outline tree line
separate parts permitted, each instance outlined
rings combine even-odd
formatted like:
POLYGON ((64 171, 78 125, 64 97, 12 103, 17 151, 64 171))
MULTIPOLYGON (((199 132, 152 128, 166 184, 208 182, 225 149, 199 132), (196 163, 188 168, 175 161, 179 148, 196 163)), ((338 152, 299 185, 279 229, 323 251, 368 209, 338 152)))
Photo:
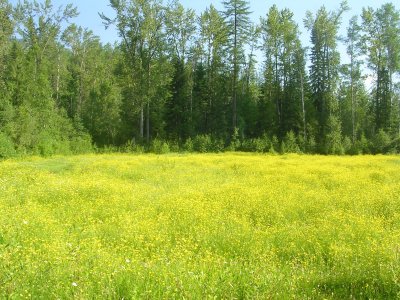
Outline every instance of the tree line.
POLYGON ((293 12, 273 5, 258 23, 251 22, 249 1, 242 0, 223 0, 221 12, 211 5, 199 15, 175 1, 167 3, 161 0, 109 0, 115 16, 99 15, 106 27, 115 26, 120 39, 113 45, 105 44, 89 29, 80 27, 72 22, 79 12, 72 4, 56 8, 50 0, 21 2, 13 6, 6 0, 0 0, 0 158, 21 154, 53 155, 91 151, 95 148, 130 151, 221 151, 294 152, 332 154, 351 154, 400 152, 400 11, 390 2, 376 9, 364 8, 361 15, 352 17, 347 25, 342 23, 342 16, 350 11, 345 1, 332 12, 323 6, 314 12, 307 12, 303 23, 310 36, 310 44, 307 48, 301 43, 299 25, 295 22, 293 12), (344 63, 338 50, 339 43, 345 45, 349 62, 344 63), (347 36, 339 36, 340 26, 347 26, 347 36))

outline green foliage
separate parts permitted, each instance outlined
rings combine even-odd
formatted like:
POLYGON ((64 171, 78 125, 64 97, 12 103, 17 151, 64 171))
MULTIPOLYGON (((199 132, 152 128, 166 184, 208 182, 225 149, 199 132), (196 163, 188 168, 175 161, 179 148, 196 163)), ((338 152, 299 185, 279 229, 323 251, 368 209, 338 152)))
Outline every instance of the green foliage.
POLYGON ((103 45, 90 29, 83 29, 70 21, 78 12, 72 5, 56 8, 51 1, 24 1, 14 5, 6 0, 0 0, 0 128, 14 148, 17 154, 50 156, 58 154, 84 153, 92 150, 101 151, 144 152, 220 152, 225 151, 340 154, 381 153, 399 152, 398 135, 400 124, 400 88, 397 75, 400 70, 400 13, 393 4, 385 4, 377 9, 363 9, 361 27, 355 16, 350 21, 345 42, 350 64, 341 65, 338 47, 338 34, 342 15, 348 8, 344 1, 335 12, 322 7, 317 12, 308 12, 305 21, 311 40, 310 52, 301 43, 299 28, 292 11, 273 5, 259 25, 251 23, 249 0, 223 0, 223 12, 211 5, 199 16, 176 1, 150 0, 110 1, 115 17, 100 16, 106 26, 115 26, 121 38, 120 44, 103 45), (374 73, 373 89, 367 89, 362 64, 363 54, 367 57, 368 66, 374 73), (262 44, 264 69, 258 74, 255 51, 262 44))
POLYGON ((4 133, 2 132, 0 132, 0 159, 9 158, 15 156, 16 154, 15 148, 13 143, 10 137, 4 133))
POLYGON ((127 141, 122 147, 122 152, 127 153, 136 153, 140 154, 145 153, 145 148, 144 146, 137 143, 135 143, 131 140, 127 141))
POLYGON ((351 140, 348 136, 345 136, 342 143, 344 154, 352 154, 350 155, 359 154, 357 153, 356 152, 354 146, 351 140))
POLYGON ((70 143, 70 149, 73 154, 82 154, 89 153, 93 151, 93 148, 90 135, 81 133, 83 134, 78 135, 71 138, 70 143))
POLYGON ((280 144, 279 140, 276 135, 273 135, 271 141, 270 146, 268 150, 269 153, 274 154, 278 152, 280 148, 280 144))
POLYGON ((230 143, 228 147, 228 151, 235 151, 241 148, 241 142, 239 138, 239 128, 235 127, 234 130, 234 131, 231 137, 230 143))
POLYGON ((193 150, 197 152, 202 153, 212 152, 213 146, 212 140, 210 135, 197 135, 193 140, 193 150))
POLYGON ((392 141, 390 135, 386 133, 383 129, 380 129, 376 135, 374 136, 372 141, 373 145, 373 153, 377 154, 378 153, 386 153, 390 152, 391 148, 391 143, 392 141))
POLYGON ((243 141, 240 149, 243 151, 248 152, 256 152, 260 153, 267 152, 270 148, 270 144, 271 144, 268 138, 264 137, 265 138, 261 138, 247 139, 243 141))
POLYGON ((345 150, 342 143, 341 130, 341 126, 340 122, 336 117, 332 116, 331 115, 328 119, 327 127, 328 133, 326 136, 325 147, 325 154, 343 155, 345 150))
POLYGON ((282 140, 281 151, 283 153, 300 153, 301 151, 296 137, 293 131, 289 131, 286 135, 283 141, 282 140))
POLYGON ((47 132, 45 131, 40 133, 37 137, 37 141, 34 147, 33 153, 46 157, 54 155, 56 151, 55 146, 56 148, 56 141, 53 136, 52 136, 47 132))
POLYGON ((187 152, 189 152, 189 153, 194 151, 194 145, 192 140, 190 136, 185 142, 183 146, 183 150, 187 152))
POLYGON ((150 147, 150 151, 153 153, 158 154, 166 154, 170 152, 170 148, 168 142, 161 140, 156 138, 156 139, 153 140, 150 147))
POLYGON ((367 139, 364 134, 362 134, 360 140, 358 140, 356 144, 357 144, 357 148, 361 150, 362 152, 362 154, 370 154, 370 143, 367 139))

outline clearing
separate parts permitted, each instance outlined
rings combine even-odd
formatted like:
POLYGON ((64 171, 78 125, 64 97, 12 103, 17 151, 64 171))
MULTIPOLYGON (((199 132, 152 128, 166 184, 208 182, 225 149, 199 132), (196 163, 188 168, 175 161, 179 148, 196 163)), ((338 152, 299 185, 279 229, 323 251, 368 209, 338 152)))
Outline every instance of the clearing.
POLYGON ((332 157, 297 155, 278 156, 229 153, 225 154, 151 155, 90 155, 69 157, 33 158, 0 162, 0 298, 75 298, 79 299, 180 298, 198 299, 211 298, 258 298, 262 299, 313 298, 400 298, 400 158, 395 156, 332 157))

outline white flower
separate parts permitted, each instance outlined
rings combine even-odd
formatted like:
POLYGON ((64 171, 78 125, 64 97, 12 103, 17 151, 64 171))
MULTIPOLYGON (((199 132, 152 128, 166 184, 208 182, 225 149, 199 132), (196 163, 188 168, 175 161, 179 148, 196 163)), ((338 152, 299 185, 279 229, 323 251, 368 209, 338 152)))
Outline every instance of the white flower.
POLYGON ((72 282, 72 286, 75 287, 79 286, 78 285, 76 282, 72 282))

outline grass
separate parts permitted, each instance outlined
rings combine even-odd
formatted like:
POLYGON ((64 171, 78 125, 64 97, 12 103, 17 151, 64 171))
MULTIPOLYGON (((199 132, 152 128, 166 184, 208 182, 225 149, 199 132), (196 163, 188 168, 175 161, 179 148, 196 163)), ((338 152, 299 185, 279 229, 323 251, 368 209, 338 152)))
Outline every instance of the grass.
POLYGON ((216 298, 257 299, 387 299, 400 297, 400 187, 399 156, 328 157, 316 156, 273 156, 238 154, 135 156, 117 155, 92 155, 46 159, 36 158, 0 162, 0 298, 19 299, 131 299, 183 298, 196 299, 216 298))

